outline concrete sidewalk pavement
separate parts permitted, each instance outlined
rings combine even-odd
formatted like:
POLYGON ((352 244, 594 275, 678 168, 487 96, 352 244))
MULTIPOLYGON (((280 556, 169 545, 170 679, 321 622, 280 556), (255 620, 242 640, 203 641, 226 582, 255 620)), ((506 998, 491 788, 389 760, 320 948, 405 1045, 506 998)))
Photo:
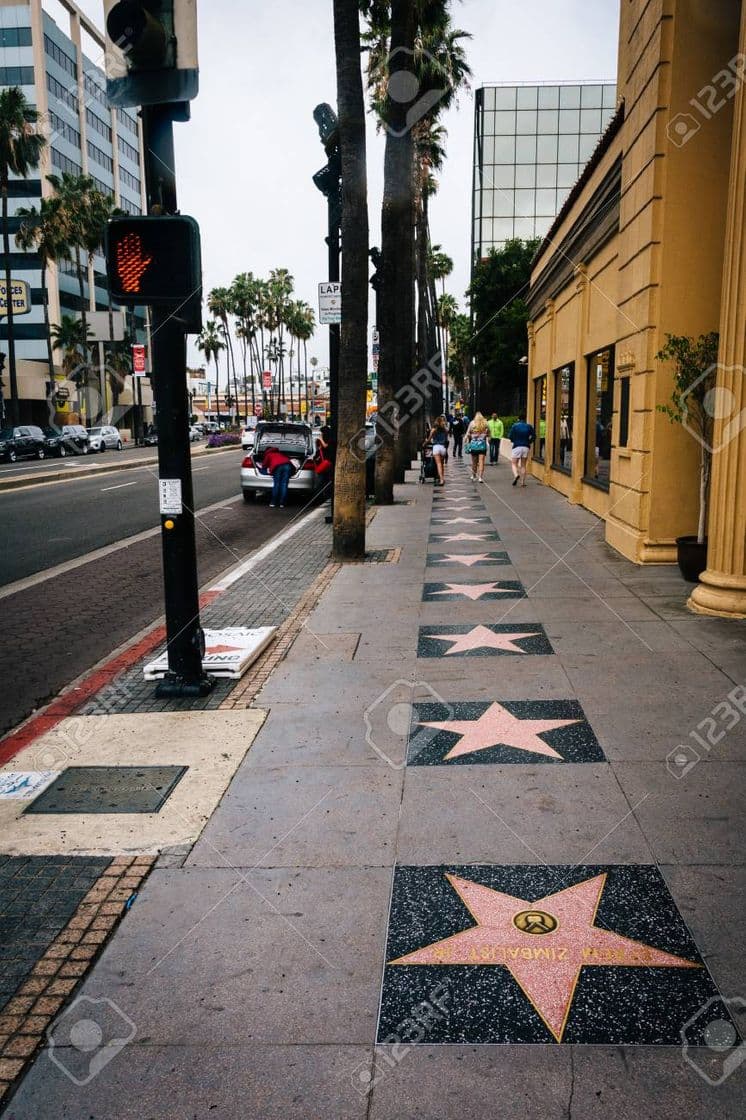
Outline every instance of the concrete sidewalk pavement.
MULTIPOLYGON (((209 746, 239 756, 234 776, 198 838, 156 865, 127 915, 10 1102, 13 1119, 179 1120, 196 1117, 370 1120, 528 1115, 709 1120, 742 1117, 746 1072, 743 908, 746 894, 743 858, 746 626, 687 614, 687 587, 673 568, 637 569, 607 548, 599 521, 536 483, 514 490, 504 461, 478 486, 454 463, 442 491, 411 482, 397 489, 397 505, 377 510, 368 544, 385 562, 323 569, 300 614, 311 611, 260 688, 219 698, 232 711, 209 746)), ((132 719, 160 721, 145 698, 135 695, 132 719)), ((105 730, 111 709, 92 703, 85 710, 105 730)), ((250 591, 238 582, 235 603, 250 591)))

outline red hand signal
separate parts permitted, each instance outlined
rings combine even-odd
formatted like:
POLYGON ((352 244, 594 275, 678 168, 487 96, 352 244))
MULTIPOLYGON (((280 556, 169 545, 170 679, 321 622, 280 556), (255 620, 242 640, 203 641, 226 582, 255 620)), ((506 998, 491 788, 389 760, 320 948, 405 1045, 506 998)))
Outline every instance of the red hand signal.
POLYGON ((117 270, 122 283, 123 291, 137 294, 141 289, 141 279, 153 260, 152 256, 144 257, 142 239, 138 233, 128 233, 117 245, 116 251, 117 261, 117 270))

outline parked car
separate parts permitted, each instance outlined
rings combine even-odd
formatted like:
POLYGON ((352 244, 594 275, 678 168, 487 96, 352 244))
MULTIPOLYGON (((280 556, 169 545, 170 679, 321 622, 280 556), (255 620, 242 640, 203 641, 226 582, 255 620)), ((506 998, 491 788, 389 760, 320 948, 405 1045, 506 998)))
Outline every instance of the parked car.
POLYGON ((288 456, 297 470, 289 482, 289 492, 301 492, 309 495, 315 490, 317 478, 314 467, 313 458, 315 449, 312 431, 309 425, 302 423, 260 422, 256 427, 254 448, 241 462, 241 485, 244 501, 249 502, 252 497, 258 498, 263 494, 271 494, 273 483, 272 476, 262 468, 262 459, 267 448, 275 447, 288 456))
POLYGON ((14 462, 19 459, 28 458, 45 459, 49 453, 45 434, 40 427, 32 425, 25 425, 0 430, 0 457, 8 462, 14 462))
POLYGON ((241 445, 244 450, 249 450, 254 447, 256 434, 256 427, 246 427, 242 430, 241 441, 241 445))
POLYGON ((124 448, 120 433, 116 427, 107 425, 88 429, 89 441, 89 448, 91 452, 104 452, 108 449, 115 449, 120 451, 124 448))
POLYGON ((50 455, 61 458, 73 454, 86 454, 89 449, 89 438, 86 429, 81 425, 64 425, 60 427, 46 426, 43 430, 46 440, 47 450, 50 455))
POLYGON ((158 435, 157 430, 152 426, 149 431, 144 435, 143 442, 144 446, 158 446, 158 435))
POLYGON ((189 431, 190 441, 194 442, 198 441, 203 438, 203 434, 201 428, 196 425, 190 425, 189 431))

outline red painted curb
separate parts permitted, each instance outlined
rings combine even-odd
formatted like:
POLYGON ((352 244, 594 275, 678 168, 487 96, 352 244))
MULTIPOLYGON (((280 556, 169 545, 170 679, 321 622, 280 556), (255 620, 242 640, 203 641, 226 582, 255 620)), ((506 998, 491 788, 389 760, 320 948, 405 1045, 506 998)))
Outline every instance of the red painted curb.
MULTIPOLYGON (((80 683, 51 702, 18 729, 0 740, 0 765, 4 765, 23 749, 56 726, 86 703, 117 676, 134 665, 167 639, 165 626, 158 626, 117 656, 90 673, 80 683)), ((212 602, 220 595, 221 591, 208 591, 200 595, 200 609, 212 602)))

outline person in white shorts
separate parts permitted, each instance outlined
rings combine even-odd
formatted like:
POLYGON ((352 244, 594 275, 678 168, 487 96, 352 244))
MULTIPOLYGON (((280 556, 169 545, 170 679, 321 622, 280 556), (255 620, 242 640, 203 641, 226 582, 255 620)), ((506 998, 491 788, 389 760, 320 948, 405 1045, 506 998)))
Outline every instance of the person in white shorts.
POLYGON ((536 434, 533 426, 527 423, 525 413, 522 413, 519 419, 512 427, 508 437, 512 442, 511 462, 514 479, 511 485, 516 486, 520 480, 522 488, 526 486, 526 471, 530 450, 536 439, 536 434))
POLYGON ((432 450, 438 476, 435 484, 442 487, 445 481, 444 470, 444 463, 448 450, 448 425, 445 416, 441 415, 436 420, 429 437, 432 444, 432 450))

